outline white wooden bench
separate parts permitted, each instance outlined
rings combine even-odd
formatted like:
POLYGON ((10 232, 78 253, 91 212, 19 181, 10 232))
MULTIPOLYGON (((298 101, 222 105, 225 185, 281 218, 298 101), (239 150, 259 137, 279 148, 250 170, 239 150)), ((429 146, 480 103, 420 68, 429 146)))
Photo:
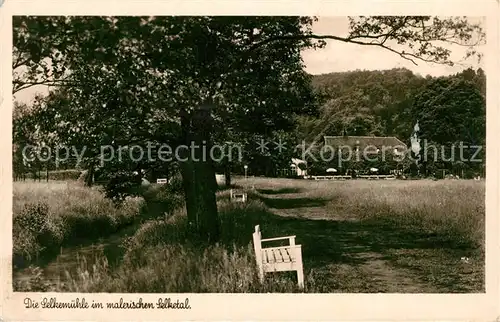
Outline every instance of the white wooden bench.
POLYGON ((290 236, 262 239, 259 225, 257 225, 253 234, 253 241, 257 264, 259 271, 259 277, 262 283, 264 278, 264 274, 268 272, 291 271, 297 271, 298 286, 303 289, 304 285, 304 280, 301 245, 295 245, 295 236, 290 236), (289 245, 278 247, 263 248, 261 243, 266 242, 282 240, 286 240, 287 238, 289 241, 289 245))
POLYGON ((247 200, 247 194, 243 192, 233 191, 233 189, 231 189, 230 192, 230 199, 231 201, 246 202, 247 200))

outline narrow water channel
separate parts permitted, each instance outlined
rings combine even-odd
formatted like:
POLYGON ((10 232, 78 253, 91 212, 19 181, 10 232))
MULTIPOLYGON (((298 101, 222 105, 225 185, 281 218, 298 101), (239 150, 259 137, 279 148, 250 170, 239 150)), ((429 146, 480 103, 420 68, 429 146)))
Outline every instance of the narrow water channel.
MULTIPOLYGON (((125 251, 122 245, 124 239, 134 234, 138 225, 131 225, 112 235, 92 242, 88 242, 73 246, 61 247, 57 255, 46 256, 33 261, 31 265, 39 267, 43 270, 43 275, 45 279, 55 285, 66 280, 67 280, 67 272, 72 275, 77 274, 79 268, 91 270, 93 264, 105 256, 111 269, 117 266, 121 261, 125 251)), ((28 280, 33 277, 32 272, 29 267, 13 268, 13 281, 17 281, 28 280)))

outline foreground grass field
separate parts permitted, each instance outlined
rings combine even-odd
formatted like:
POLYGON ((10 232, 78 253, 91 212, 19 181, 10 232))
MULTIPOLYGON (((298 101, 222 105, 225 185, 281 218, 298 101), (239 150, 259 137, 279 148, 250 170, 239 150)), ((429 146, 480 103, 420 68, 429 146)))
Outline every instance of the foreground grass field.
POLYGON ((426 180, 404 181, 357 181, 331 182, 291 180, 270 181, 265 179, 250 179, 241 184, 256 187, 261 195, 261 199, 271 212, 288 219, 281 227, 289 234, 296 234, 298 241, 303 244, 305 266, 316 272, 326 289, 348 292, 368 291, 373 292, 484 292, 485 182, 448 180, 436 181, 426 180))
MULTIPOLYGON (((83 230, 82 236, 107 220, 113 223, 113 229, 97 229, 100 239, 90 233, 85 244, 66 246, 64 237, 59 243, 45 243, 43 238, 31 238, 41 246, 57 248, 59 255, 34 267, 14 270, 14 290, 43 290, 97 292, 296 292, 294 275, 285 273, 269 277, 263 286, 258 282, 251 243, 253 225, 260 224, 265 237, 294 234, 302 245, 306 279, 306 292, 484 292, 484 182, 470 181, 364 181, 322 182, 298 180, 254 178, 237 180, 236 184, 248 191, 250 201, 244 204, 230 202, 226 190, 217 194, 223 234, 220 244, 207 248, 194 242, 187 232, 185 213, 165 187, 152 187, 143 198, 131 199, 119 209, 104 199, 99 191, 69 184, 44 186, 40 184, 15 184, 14 219, 28 211, 26 206, 46 202, 46 221, 68 235, 78 227, 83 230), (83 228, 71 222, 85 222, 83 228), (64 218, 86 218, 78 221, 64 218)), ((29 246, 21 247, 24 233, 14 228, 14 253, 28 252, 29 246)))

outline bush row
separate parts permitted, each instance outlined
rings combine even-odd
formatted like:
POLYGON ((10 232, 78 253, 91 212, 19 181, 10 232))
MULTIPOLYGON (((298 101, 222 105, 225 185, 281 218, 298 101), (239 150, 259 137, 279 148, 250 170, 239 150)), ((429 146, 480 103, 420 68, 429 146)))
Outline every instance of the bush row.
MULTIPOLYGON (((68 170, 57 170, 49 171, 49 180, 59 180, 63 181, 70 180, 77 180, 81 174, 81 170, 70 169, 68 170)), ((47 178, 47 173, 46 171, 42 171, 39 173, 35 174, 31 173, 27 173, 26 176, 27 179, 37 179, 46 180, 47 178)))

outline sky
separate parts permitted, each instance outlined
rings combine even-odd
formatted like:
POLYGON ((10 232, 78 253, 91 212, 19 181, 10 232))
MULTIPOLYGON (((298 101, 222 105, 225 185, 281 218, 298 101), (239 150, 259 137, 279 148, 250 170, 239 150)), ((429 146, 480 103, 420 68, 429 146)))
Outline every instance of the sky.
MULTIPOLYGON (((326 47, 320 50, 308 50, 302 53, 307 72, 311 74, 321 74, 325 73, 349 71, 358 69, 363 70, 379 70, 396 68, 401 67, 407 68, 420 75, 442 76, 457 73, 468 67, 472 67, 475 69, 482 67, 476 60, 464 61, 462 65, 448 66, 417 61, 418 66, 394 53, 382 48, 356 45, 333 40, 329 40, 326 47)), ((332 34, 338 36, 347 36, 348 32, 348 17, 322 17, 313 26, 313 33, 324 35, 332 34)), ((453 61, 461 61, 465 54, 465 48, 458 45, 448 45, 443 47, 450 49, 453 61)), ((470 17, 468 21, 476 23, 480 22, 485 30, 485 19, 477 17, 470 17)), ((478 51, 484 52, 484 48, 478 48, 478 51)))
MULTIPOLYGON (((400 57, 396 54, 382 48, 356 45, 328 39, 326 48, 315 50, 306 50, 302 54, 307 73, 313 74, 319 74, 357 70, 380 70, 396 68, 405 68, 409 69, 415 73, 424 76, 428 75, 435 76, 440 76, 454 74, 468 67, 472 67, 476 70, 479 66, 485 68, 475 60, 464 61, 462 65, 448 66, 423 62, 418 62, 417 66, 411 62, 400 57)), ((320 17, 318 21, 313 24, 313 30, 314 34, 327 35, 346 36, 348 32, 348 17, 320 17)), ((20 91, 15 95, 14 99, 27 103, 31 101, 37 92, 45 94, 48 92, 48 88, 43 86, 37 86, 20 91)), ((446 47, 452 50, 452 60, 456 61, 460 61, 463 57, 465 53, 465 48, 457 45, 449 45, 446 47)), ((485 29, 485 21, 481 18, 472 17, 468 19, 472 22, 480 22, 485 29)), ((484 48, 477 49, 484 52, 484 48)))

